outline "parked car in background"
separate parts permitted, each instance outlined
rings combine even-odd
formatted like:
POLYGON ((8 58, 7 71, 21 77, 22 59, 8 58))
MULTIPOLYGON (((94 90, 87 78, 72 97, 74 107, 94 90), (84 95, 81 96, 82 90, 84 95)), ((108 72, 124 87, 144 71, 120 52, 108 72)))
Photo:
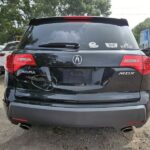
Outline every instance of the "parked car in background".
POLYGON ((4 47, 4 45, 0 45, 0 51, 2 51, 4 47))
POLYGON ((65 17, 59 17, 35 19, 31 20, 29 27, 17 49, 12 54, 7 57, 5 68, 6 69, 5 80, 6 89, 4 97, 4 102, 8 117, 13 124, 21 124, 21 127, 26 128, 36 124, 57 125, 88 127, 113 127, 128 131, 132 130, 132 126, 139 127, 143 126, 147 121, 149 114, 150 82, 150 58, 140 50, 134 37, 128 26, 127 20, 123 19, 83 16, 69 16, 65 17))
MULTIPOLYGON (((1 54, 2 56, 1 52, 5 46, 4 45, 0 45, 0 63, 1 61, 1 54)), ((4 71, 4 66, 3 68, 0 64, 0 76, 4 71)))
POLYGON ((19 43, 19 41, 13 41, 6 43, 3 47, 2 45, 2 50, 0 52, 0 74, 4 73, 4 64, 7 56, 12 53, 12 51, 16 49, 16 48, 19 43))

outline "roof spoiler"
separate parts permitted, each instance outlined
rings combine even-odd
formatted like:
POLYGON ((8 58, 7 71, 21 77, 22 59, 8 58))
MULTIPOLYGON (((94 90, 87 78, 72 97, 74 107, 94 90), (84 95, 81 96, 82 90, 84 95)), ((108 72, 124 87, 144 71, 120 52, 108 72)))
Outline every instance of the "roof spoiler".
POLYGON ((129 26, 128 21, 125 19, 120 19, 112 18, 102 17, 86 16, 65 16, 63 17, 55 17, 45 18, 31 19, 30 23, 28 24, 31 25, 36 25, 49 23, 53 22, 53 23, 57 22, 72 21, 82 21, 97 22, 101 23, 112 24, 120 26, 129 26))

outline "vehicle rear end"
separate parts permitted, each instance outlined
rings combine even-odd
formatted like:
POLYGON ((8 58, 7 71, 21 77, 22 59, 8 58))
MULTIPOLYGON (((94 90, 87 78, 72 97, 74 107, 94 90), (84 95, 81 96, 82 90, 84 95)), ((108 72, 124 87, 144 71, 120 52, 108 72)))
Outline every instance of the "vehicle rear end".
POLYGON ((4 101, 9 119, 14 123, 31 124, 62 125, 69 126, 92 127, 111 127, 122 128, 130 126, 140 127, 147 121, 149 109, 150 71, 150 60, 138 47, 133 35, 129 29, 127 21, 123 19, 116 19, 96 17, 72 17, 59 17, 39 19, 32 20, 17 50, 7 57, 5 68, 7 70, 5 79, 6 85, 6 89, 4 97, 4 101))

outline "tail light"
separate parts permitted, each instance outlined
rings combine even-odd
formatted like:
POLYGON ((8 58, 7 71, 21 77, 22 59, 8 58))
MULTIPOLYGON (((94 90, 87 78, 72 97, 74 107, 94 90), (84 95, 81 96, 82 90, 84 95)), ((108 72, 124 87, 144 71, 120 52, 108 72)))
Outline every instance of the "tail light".
POLYGON ((87 21, 91 19, 93 17, 89 16, 64 16, 64 19, 68 21, 87 21))
POLYGON ((34 59, 32 55, 30 54, 10 54, 12 55, 8 55, 5 63, 5 68, 8 72, 12 73, 16 71, 22 67, 27 66, 36 66, 35 60, 34 59))
POLYGON ((144 56, 143 59, 143 63, 144 61, 143 66, 143 73, 144 75, 149 74, 150 74, 150 57, 144 56))
POLYGON ((150 57, 137 55, 126 55, 124 56, 123 57, 123 58, 120 64, 120 67, 126 67, 133 68, 139 72, 140 74, 145 75, 150 74, 150 57))

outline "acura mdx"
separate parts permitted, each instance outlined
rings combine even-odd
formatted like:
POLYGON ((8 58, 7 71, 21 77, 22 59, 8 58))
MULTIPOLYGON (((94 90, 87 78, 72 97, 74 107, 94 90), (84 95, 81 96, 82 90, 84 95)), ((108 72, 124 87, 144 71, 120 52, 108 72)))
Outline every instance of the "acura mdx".
POLYGON ((140 50, 134 37, 130 30, 126 19, 120 19, 99 17, 83 16, 68 16, 64 17, 57 17, 33 19, 30 21, 29 26, 22 39, 17 49, 13 53, 8 56, 5 65, 5 84, 4 105, 6 109, 7 115, 10 121, 15 124, 28 125, 57 125, 83 127, 112 127, 120 129, 134 126, 139 127, 143 126, 147 121, 149 114, 150 74, 150 58, 145 53, 140 50))

